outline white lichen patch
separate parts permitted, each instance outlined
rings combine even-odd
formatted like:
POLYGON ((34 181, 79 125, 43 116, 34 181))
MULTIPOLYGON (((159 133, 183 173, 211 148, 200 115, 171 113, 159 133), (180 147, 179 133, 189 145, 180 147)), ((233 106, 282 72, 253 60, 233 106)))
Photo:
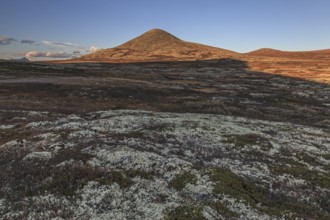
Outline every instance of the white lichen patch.
POLYGON ((18 125, 16 124, 15 124, 11 125, 13 124, 10 124, 6 125, 0 125, 0 130, 11 129, 16 127, 18 125))
POLYGON ((43 160, 47 160, 51 158, 52 157, 52 153, 50 152, 45 151, 41 152, 34 152, 30 153, 23 158, 23 160, 39 159, 43 160))

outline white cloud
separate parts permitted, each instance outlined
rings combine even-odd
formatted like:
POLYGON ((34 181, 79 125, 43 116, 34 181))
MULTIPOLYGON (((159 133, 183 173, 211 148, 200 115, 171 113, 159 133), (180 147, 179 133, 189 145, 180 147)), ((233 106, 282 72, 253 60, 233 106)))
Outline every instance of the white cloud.
POLYGON ((88 52, 93 53, 93 52, 97 52, 97 51, 101 50, 101 48, 93 46, 91 46, 88 50, 88 52))
POLYGON ((48 41, 42 41, 43 44, 52 46, 65 47, 74 47, 78 46, 72 43, 67 42, 67 43, 60 42, 48 41))
POLYGON ((0 35, 0 45, 7 45, 17 41, 15 38, 10 37, 2 35, 0 35))
POLYGON ((42 52, 32 51, 25 54, 25 56, 29 58, 35 57, 39 57, 56 58, 71 58, 72 56, 72 54, 69 54, 65 52, 42 52))

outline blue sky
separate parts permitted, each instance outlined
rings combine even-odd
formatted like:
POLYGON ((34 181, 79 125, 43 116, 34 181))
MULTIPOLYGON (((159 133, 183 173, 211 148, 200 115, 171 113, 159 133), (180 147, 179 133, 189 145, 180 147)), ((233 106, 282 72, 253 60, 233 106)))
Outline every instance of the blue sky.
POLYGON ((29 53, 30 58, 35 59, 65 58, 85 54, 100 48, 109 48, 114 47, 153 28, 161 28, 184 40, 201 43, 241 52, 246 52, 265 47, 286 50, 310 50, 330 48, 330 0, 324 0, 197 0, 48 0, 0 0, 0 58, 21 57, 29 53))

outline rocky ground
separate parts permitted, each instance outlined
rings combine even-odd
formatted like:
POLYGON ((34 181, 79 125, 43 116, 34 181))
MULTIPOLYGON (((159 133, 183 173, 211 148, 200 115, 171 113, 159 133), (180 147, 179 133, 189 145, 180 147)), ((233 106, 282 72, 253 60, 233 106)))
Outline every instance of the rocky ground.
POLYGON ((77 64, 57 65, 5 62, 0 62, 0 219, 213 219, 330 219, 330 89, 328 84, 249 70, 246 63, 236 60, 224 59, 210 61, 188 62, 119 64, 77 64))

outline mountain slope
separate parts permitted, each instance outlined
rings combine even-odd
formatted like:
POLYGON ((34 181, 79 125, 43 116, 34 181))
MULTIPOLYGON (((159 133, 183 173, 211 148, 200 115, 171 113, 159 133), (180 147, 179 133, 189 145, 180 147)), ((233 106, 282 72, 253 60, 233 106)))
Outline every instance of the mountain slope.
POLYGON ((239 54, 235 52, 227 50, 199 44, 184 41, 172 35, 165 31, 158 29, 153 29, 121 45, 114 48, 106 49, 74 59, 75 61, 110 62, 120 62, 143 61, 173 61, 196 60, 227 58, 239 56, 239 54))
POLYGON ((283 57, 307 59, 317 59, 330 58, 330 49, 319 50, 309 51, 285 51, 277 50, 269 48, 263 48, 245 54, 248 55, 258 56, 277 57, 283 57))

